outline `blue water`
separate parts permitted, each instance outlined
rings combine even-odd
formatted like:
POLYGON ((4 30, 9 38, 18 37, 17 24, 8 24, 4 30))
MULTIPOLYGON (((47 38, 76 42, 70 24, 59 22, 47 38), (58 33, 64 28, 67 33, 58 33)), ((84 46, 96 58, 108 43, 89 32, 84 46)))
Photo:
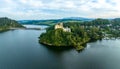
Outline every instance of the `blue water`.
MULTIPOLYGON (((0 69, 120 69, 120 41, 119 39, 113 40, 105 40, 89 43, 88 42, 86 49, 81 52, 77 52, 76 50, 72 49, 70 49, 62 51, 55 51, 52 49, 50 49, 45 46, 38 43, 38 38, 41 33, 45 32, 45 30, 13 30, 1 33, 0 34, 0 69)), ((27 25, 27 27, 39 27, 46 28, 46 26, 45 26, 27 25)))

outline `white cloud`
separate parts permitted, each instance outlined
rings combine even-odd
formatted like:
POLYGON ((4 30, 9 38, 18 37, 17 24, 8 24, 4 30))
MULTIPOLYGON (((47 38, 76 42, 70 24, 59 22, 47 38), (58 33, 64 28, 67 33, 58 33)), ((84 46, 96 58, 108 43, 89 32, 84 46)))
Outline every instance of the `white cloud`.
POLYGON ((97 18, 101 17, 104 18, 120 17, 120 8, 119 10, 120 4, 120 0, 0 0, 0 9, 1 7, 0 14, 1 12, 0 16, 2 17, 3 16, 7 16, 12 17, 18 19, 38 19, 55 18, 59 18, 66 17, 77 16, 82 17, 80 16, 97 18))

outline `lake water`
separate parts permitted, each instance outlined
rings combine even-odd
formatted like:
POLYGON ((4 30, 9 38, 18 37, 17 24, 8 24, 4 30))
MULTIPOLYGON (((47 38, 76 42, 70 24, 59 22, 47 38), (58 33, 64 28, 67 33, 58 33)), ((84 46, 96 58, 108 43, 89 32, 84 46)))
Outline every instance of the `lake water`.
MULTIPOLYGON (((77 50, 71 49, 60 51, 54 51, 53 49, 47 48, 48 47, 42 45, 38 43, 38 38, 41 33, 45 32, 45 30, 13 30, 1 33, 0 34, 0 69, 120 69, 120 41, 119 39, 115 40, 105 40, 89 43, 88 42, 86 49, 80 52, 75 51, 77 50)), ((46 26, 45 26, 27 25, 27 27, 39 27, 46 28, 46 26)))

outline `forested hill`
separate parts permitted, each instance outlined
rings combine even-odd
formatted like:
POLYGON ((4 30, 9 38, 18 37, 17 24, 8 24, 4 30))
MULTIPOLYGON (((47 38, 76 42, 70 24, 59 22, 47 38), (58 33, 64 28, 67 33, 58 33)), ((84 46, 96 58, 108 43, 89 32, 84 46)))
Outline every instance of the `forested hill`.
POLYGON ((56 26, 58 26, 58 25, 52 26, 47 29, 46 33, 44 33, 40 35, 40 39, 39 42, 46 45, 58 47, 65 46, 72 46, 76 48, 77 50, 84 49, 85 46, 84 45, 89 42, 92 41, 101 40, 102 38, 107 39, 116 38, 120 38, 120 20, 118 19, 109 20, 107 19, 94 19, 96 20, 81 22, 69 22, 61 24, 62 25, 63 25, 63 27, 61 27, 60 24, 58 28, 59 29, 55 29, 56 26), (64 31, 64 27, 63 29, 64 26, 66 28, 67 27, 71 29, 71 32, 67 31, 69 32, 64 31))
MULTIPOLYGON (((18 20, 18 21, 21 24, 49 25, 49 26, 52 26, 55 25, 56 23, 60 23, 60 22, 67 23, 67 22, 87 22, 87 21, 91 21, 95 19, 90 19, 90 18, 78 18, 78 17, 63 18, 63 19, 51 19, 51 20, 18 20)), ((116 22, 116 23, 120 23, 120 18, 115 18, 115 19, 107 19, 108 20, 115 23, 116 22)), ((106 19, 105 20, 106 20, 106 19)))
POLYGON ((8 18, 7 17, 4 17, 0 18, 0 31, 4 31, 9 29, 12 28, 24 28, 24 26, 23 26, 16 21, 8 18))
POLYGON ((18 22, 22 24, 30 24, 43 25, 47 25, 51 26, 57 24, 55 23, 66 22, 77 22, 90 21, 94 19, 89 18, 75 17, 69 17, 67 18, 58 19, 54 19, 42 20, 19 20, 18 22))

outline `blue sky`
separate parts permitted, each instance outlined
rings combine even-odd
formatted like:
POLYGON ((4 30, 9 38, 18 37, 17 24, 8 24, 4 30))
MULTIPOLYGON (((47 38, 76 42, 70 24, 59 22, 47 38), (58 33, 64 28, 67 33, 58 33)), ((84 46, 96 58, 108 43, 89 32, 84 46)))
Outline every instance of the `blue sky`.
POLYGON ((55 19, 67 17, 80 17, 97 18, 116 18, 120 17, 120 0, 0 0, 0 17, 7 17, 18 20, 35 19, 55 19))

